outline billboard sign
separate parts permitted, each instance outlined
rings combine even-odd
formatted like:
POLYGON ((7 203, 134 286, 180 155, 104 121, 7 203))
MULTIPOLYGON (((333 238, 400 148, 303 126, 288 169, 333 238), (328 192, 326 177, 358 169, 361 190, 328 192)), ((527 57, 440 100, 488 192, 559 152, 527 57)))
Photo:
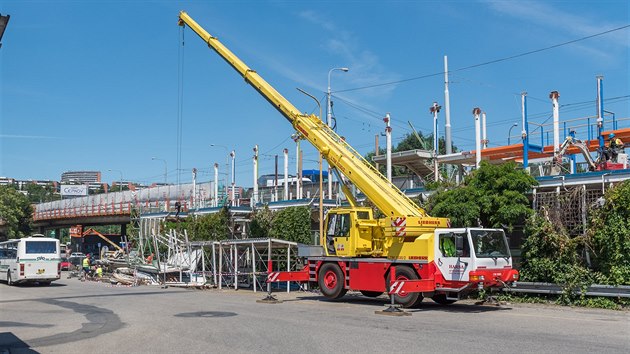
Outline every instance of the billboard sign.
POLYGON ((88 195, 88 186, 86 185, 61 185, 60 191, 62 196, 84 196, 88 195))

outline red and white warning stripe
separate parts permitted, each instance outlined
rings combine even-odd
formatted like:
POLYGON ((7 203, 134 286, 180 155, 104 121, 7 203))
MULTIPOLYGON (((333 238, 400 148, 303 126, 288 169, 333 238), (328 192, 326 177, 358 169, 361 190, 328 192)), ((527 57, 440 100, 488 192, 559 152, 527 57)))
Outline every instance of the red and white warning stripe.
POLYGON ((270 282, 275 282, 278 277, 279 277, 280 273, 281 272, 272 272, 268 274, 267 281, 270 282))
POLYGON ((392 294, 400 294, 401 290, 405 283, 405 281, 396 281, 390 286, 390 290, 389 293, 392 294))
POLYGON ((399 217, 393 220, 392 221, 392 225, 395 229, 395 233, 397 237, 402 237, 406 236, 406 217, 399 217))

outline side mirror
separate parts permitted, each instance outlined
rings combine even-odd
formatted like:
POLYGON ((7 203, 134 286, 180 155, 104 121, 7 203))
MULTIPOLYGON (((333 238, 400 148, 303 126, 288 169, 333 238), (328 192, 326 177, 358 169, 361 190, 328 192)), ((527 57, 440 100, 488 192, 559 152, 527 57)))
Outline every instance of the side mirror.
POLYGON ((455 234, 455 240, 456 254, 459 258, 460 257, 463 255, 464 251, 464 239, 462 235, 461 234, 457 234, 456 236, 455 234))

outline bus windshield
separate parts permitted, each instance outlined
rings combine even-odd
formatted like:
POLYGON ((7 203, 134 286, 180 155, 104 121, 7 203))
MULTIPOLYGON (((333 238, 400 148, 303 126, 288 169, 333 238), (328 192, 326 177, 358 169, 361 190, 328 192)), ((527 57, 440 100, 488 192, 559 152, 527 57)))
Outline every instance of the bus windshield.
POLYGON ((53 254, 57 253, 56 242, 52 241, 25 241, 25 250, 26 254, 53 254))
POLYGON ((470 230, 472 241, 477 258, 487 258, 508 257, 510 256, 503 232, 499 230, 470 230))

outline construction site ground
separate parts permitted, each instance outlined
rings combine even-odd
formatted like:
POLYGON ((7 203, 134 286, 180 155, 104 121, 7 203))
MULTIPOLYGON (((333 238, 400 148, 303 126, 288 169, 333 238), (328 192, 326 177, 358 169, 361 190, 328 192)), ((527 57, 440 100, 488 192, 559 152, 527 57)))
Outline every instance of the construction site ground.
POLYGON ((274 292, 275 296, 284 302, 277 304, 257 303, 266 293, 246 290, 165 288, 158 286, 121 287, 98 282, 69 279, 63 274, 62 279, 49 286, 25 285, 11 287, 0 283, 0 353, 76 353, 83 352, 108 353, 122 352, 131 353, 215 352, 246 353, 321 353, 456 352, 555 352, 560 353, 625 352, 630 345, 630 313, 626 311, 574 308, 528 304, 478 305, 470 299, 443 308, 426 299, 421 308, 407 310, 412 316, 399 317, 376 315, 375 311, 384 310, 387 298, 368 299, 358 294, 349 294, 341 301, 329 301, 315 292, 274 292))

